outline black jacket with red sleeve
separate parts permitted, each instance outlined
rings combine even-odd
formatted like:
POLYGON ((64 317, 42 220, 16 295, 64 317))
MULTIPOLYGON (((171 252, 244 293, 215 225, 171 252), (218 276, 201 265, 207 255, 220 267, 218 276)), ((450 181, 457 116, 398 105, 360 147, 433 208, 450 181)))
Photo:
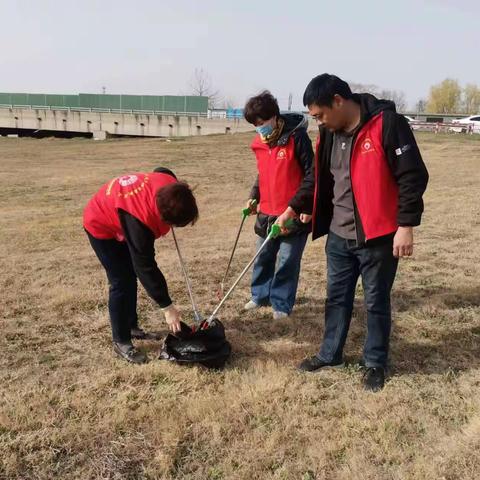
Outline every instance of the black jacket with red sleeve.
MULTIPOLYGON (((173 303, 169 295, 168 286, 164 276, 159 268, 155 259, 155 246, 154 248, 155 237, 152 231, 143 223, 138 218, 123 210, 119 210, 118 214, 125 238, 130 254, 135 273, 149 295, 162 309, 173 303)), ((171 170, 163 167, 158 167, 153 172, 167 174, 177 178, 171 170)))

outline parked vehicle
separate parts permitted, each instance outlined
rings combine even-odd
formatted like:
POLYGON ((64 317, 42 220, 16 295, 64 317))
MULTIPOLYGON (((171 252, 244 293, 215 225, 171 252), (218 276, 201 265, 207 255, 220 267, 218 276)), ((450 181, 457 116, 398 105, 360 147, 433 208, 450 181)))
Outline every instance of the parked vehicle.
POLYGON ((417 126, 418 122, 419 121, 410 116, 406 115, 403 116, 407 119, 407 120, 412 130, 416 130, 420 128, 418 124, 417 126))
POLYGON ((475 115, 469 117, 451 120, 453 125, 450 130, 457 133, 480 133, 480 115, 475 115))

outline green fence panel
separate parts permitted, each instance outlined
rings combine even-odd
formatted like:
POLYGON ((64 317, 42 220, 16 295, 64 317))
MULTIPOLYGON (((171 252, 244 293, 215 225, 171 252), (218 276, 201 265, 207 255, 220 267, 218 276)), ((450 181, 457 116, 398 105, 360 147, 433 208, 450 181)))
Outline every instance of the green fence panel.
POLYGON ((80 107, 80 99, 79 95, 64 95, 64 105, 65 107, 76 108, 80 107))
POLYGON ((80 105, 79 106, 83 108, 99 108, 99 102, 98 95, 94 94, 86 94, 80 93, 79 96, 79 101, 80 105))
POLYGON ((155 99, 151 96, 140 96, 140 100, 141 110, 155 110, 155 99))
POLYGON ((46 95, 44 94, 28 94, 27 96, 28 100, 27 101, 27 105, 38 106, 46 106, 46 95))
POLYGON ((51 107, 65 107, 65 96, 63 95, 51 94, 47 94, 46 97, 46 105, 47 105, 51 107))
POLYGON ((208 107, 208 97, 204 96, 186 96, 186 111, 189 112, 207 113, 208 107))
POLYGON ((161 110, 160 106, 159 97, 157 96, 148 95, 144 96, 141 96, 141 102, 142 110, 150 110, 148 111, 161 110))
POLYGON ((77 95, 43 94, 11 93, 0 93, 0 104, 13 105, 47 106, 52 107, 112 109, 175 112, 207 113, 208 107, 208 98, 203 96, 186 96, 124 95, 102 94, 93 94, 81 93, 77 95))
POLYGON ((173 96, 165 96, 165 106, 164 110, 170 112, 180 112, 185 111, 185 97, 173 96))
POLYGON ((29 94, 23 93, 12 93, 11 96, 11 103, 14 105, 29 105, 28 100, 29 102, 28 95, 29 94))
POLYGON ((112 109, 120 109, 121 107, 120 95, 103 94, 98 96, 98 100, 99 108, 112 109))
POLYGON ((157 96, 158 102, 158 106, 156 109, 157 111, 161 111, 161 112, 165 111, 165 96, 157 96))
POLYGON ((80 107, 80 96, 78 95, 64 95, 63 98, 63 103, 65 107, 76 108, 80 107))
POLYGON ((9 93, 0 93, 0 104, 10 105, 11 103, 11 94, 9 93))
POLYGON ((141 98, 140 96, 132 95, 121 95, 121 109, 126 110, 141 110, 141 98))

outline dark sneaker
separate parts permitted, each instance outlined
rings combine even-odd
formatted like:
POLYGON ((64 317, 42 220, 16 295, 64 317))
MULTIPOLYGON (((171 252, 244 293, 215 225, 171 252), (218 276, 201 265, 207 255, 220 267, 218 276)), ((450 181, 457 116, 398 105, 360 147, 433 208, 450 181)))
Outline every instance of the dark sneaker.
POLYGON ((384 368, 380 367, 369 367, 364 374, 363 381, 364 388, 368 391, 377 392, 383 389, 385 381, 385 372, 384 368))
POLYGON ((313 372, 322 369, 336 368, 340 368, 344 366, 344 362, 328 363, 321 360, 316 356, 302 360, 302 363, 298 366, 298 370, 305 372, 313 372))
POLYGON ((131 338, 135 339, 144 340, 154 340, 158 339, 158 335, 151 333, 147 332, 141 328, 139 327, 135 327, 131 329, 131 338))
POLYGON ((113 342, 113 348, 114 352, 120 357, 126 360, 131 363, 137 364, 141 364, 146 363, 147 359, 146 355, 136 350, 134 346, 130 343, 131 344, 123 344, 113 342))

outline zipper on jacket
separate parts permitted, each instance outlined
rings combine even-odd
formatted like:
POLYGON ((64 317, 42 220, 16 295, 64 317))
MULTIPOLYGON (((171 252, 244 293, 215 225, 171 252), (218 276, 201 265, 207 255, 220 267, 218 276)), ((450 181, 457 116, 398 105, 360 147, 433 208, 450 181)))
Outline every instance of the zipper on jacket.
POLYGON ((354 226, 356 239, 356 246, 359 247, 359 234, 357 224, 356 214, 358 211, 358 215, 360 219, 360 215, 357 208, 356 203, 353 187, 351 172, 351 165, 352 161, 353 153, 355 149, 358 135, 362 127, 360 127, 354 135, 352 139, 352 146, 351 146, 349 162, 348 167, 349 181, 351 189, 352 194, 353 212, 354 226))
MULTIPOLYGON (((270 208, 272 208, 273 204, 273 199, 271 189, 271 183, 270 178, 268 184, 269 194, 270 204, 270 208)), ((270 145, 268 145, 269 157, 269 171, 271 168, 271 154, 272 150, 270 145)))

